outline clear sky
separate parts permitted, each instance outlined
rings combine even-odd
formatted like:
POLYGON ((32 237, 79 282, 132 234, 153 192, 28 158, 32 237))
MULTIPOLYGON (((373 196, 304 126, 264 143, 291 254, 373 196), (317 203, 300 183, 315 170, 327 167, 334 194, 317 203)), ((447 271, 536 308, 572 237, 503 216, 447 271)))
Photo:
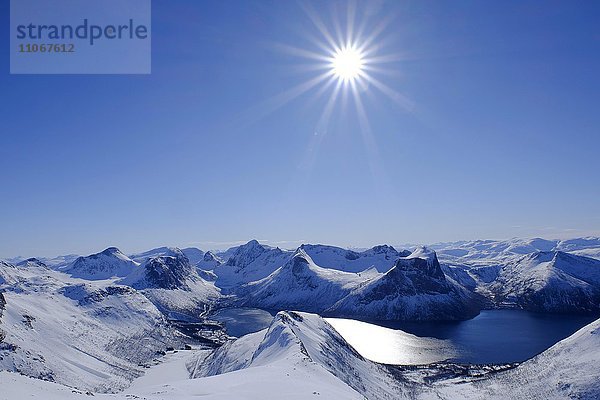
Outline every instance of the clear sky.
MULTIPOLYGON (((0 29, 0 257, 91 253, 114 244, 128 253, 162 245, 220 248, 253 238, 289 248, 304 242, 360 246, 522 236, 567 237, 600 233, 600 3, 595 1, 420 1, 358 2, 355 26, 365 26, 358 43, 387 26, 366 49, 373 60, 371 74, 382 86, 367 82, 357 93, 364 114, 357 111, 355 99, 346 87, 332 97, 333 88, 320 81, 300 94, 322 71, 298 49, 329 56, 319 43, 325 39, 313 20, 320 19, 335 38, 336 26, 346 32, 347 3, 326 2, 153 0, 152 75, 138 75, 9 75, 8 28, 0 29), (331 113, 323 112, 332 98, 331 113)), ((9 1, 1 1, 1 26, 9 26, 9 1)))

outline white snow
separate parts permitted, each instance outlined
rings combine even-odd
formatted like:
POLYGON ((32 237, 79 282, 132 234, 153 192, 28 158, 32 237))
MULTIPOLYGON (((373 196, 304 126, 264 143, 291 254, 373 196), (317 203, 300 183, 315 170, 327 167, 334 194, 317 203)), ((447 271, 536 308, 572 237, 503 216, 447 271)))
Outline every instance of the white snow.
POLYGON ((128 257, 115 248, 75 260, 72 256, 25 261, 18 266, 0 262, 0 288, 6 301, 0 322, 0 373, 0 400, 34 398, 54 400, 90 398, 84 391, 94 391, 97 398, 126 399, 257 399, 274 398, 307 399, 323 398, 340 399, 491 399, 520 398, 527 399, 600 398, 600 319, 514 369, 480 377, 440 378, 433 384, 414 383, 419 372, 405 375, 372 361, 399 362, 385 357, 388 349, 404 349, 404 364, 420 361, 435 349, 428 361, 434 362, 454 351, 444 341, 403 334, 386 335, 386 328, 344 319, 326 319, 302 312, 279 312, 267 329, 228 342, 214 351, 202 350, 171 352, 156 362, 168 345, 177 347, 184 343, 165 318, 197 319, 215 304, 230 304, 236 297, 221 295, 221 288, 243 297, 236 300, 271 308, 302 308, 327 312, 336 310, 327 306, 343 299, 343 309, 354 314, 398 317, 397 310, 431 319, 436 315, 453 313, 468 302, 463 286, 492 298, 521 304, 532 293, 542 293, 550 289, 561 295, 544 299, 546 308, 562 304, 599 306, 600 261, 579 256, 600 257, 600 239, 592 237, 566 240, 522 239, 499 241, 486 240, 432 245, 440 257, 444 274, 439 276, 434 252, 420 247, 409 255, 384 245, 360 252, 322 245, 305 245, 295 252, 265 246, 253 241, 217 255, 197 249, 158 248, 128 257), (151 283, 142 264, 154 257, 163 257, 164 272, 172 272, 166 258, 183 255, 192 262, 175 271, 181 287, 161 288, 151 283), (431 276, 422 276, 417 267, 426 269, 431 276), (54 381, 50 382, 21 375, 17 372, 54 381), (397 272, 392 267, 401 256, 397 272), (359 338, 378 338, 370 343, 359 338))

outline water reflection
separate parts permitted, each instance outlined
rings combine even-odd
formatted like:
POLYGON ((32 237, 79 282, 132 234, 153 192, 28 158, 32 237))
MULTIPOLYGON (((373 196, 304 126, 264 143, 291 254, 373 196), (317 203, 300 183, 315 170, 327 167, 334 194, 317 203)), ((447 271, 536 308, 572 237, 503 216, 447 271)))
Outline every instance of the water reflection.
POLYGON ((210 318, 224 323, 228 335, 240 337, 246 334, 256 332, 266 328, 270 325, 276 312, 269 311, 255 308, 231 308, 227 309, 222 309, 211 315, 210 318))
POLYGON ((382 363, 395 364, 424 364, 442 361, 448 359, 457 357, 460 352, 451 341, 425 337, 420 337, 400 330, 396 330, 365 322, 347 319, 327 318, 325 319, 365 358, 382 363))
MULTIPOLYGON (((476 364, 521 362, 532 357, 572 334, 582 327, 593 321, 595 317, 576 315, 554 315, 534 313, 518 310, 485 310, 471 320, 456 322, 437 322, 369 321, 374 325, 388 330, 373 330, 364 336, 353 332, 362 329, 362 321, 345 322, 338 330, 335 319, 329 320, 343 337, 359 351, 365 351, 364 356, 375 361, 399 364, 405 364, 406 354, 414 352, 413 347, 390 347, 387 354, 377 348, 380 341, 390 342, 389 336, 397 336, 402 339, 396 343, 402 344, 406 334, 411 334, 421 339, 437 339, 436 344, 443 343, 441 355, 435 357, 436 347, 427 347, 422 351, 430 358, 444 359, 449 358, 455 362, 476 364), (452 349, 453 355, 446 357, 448 348, 452 349)), ((418 357, 413 357, 418 360, 425 360, 418 357)))

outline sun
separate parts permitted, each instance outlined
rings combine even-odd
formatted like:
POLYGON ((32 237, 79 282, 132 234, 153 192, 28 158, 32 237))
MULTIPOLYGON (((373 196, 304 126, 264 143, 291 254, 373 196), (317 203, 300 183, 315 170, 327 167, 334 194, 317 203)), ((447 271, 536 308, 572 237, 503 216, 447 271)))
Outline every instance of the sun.
POLYGON ((363 71, 364 63, 363 55, 354 46, 349 46, 337 50, 333 55, 331 61, 331 68, 334 75, 341 81, 346 82, 353 81, 361 76, 363 71))

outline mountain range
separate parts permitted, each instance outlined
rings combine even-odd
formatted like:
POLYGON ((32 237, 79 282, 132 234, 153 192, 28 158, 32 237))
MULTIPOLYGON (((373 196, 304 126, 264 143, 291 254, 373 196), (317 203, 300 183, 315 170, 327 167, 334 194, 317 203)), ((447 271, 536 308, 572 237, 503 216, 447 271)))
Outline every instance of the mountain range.
MULTIPOLYGON (((512 308, 547 313, 579 313, 593 315, 600 314, 600 240, 594 237, 569 240, 518 239, 507 241, 477 241, 402 248, 383 245, 358 251, 323 245, 303 245, 293 251, 267 246, 254 241, 221 252, 163 247, 128 256, 114 246, 88 256, 68 256, 52 258, 26 258, 0 262, 0 369, 51 382, 31 381, 0 371, 0 379, 21 387, 52 393, 66 386, 97 393, 119 392, 131 385, 171 349, 198 348, 186 362, 188 375, 207 383, 210 391, 239 377, 241 390, 265 393, 251 382, 264 379, 283 392, 312 387, 314 392, 336 398, 498 398, 514 392, 509 383, 518 381, 533 398, 572 396, 594 398, 599 392, 593 366, 598 360, 598 321, 519 367, 479 379, 461 378, 462 385, 456 386, 451 379, 437 379, 433 387, 424 387, 418 376, 366 360, 349 345, 321 316, 379 320, 462 320, 471 318, 486 308, 512 308), (233 340, 227 337, 222 325, 209 319, 215 310, 242 306, 279 311, 268 329, 233 340), (285 386, 285 373, 301 381, 285 386), (553 372, 539 373, 543 365, 555 366, 553 372), (575 368, 591 368, 577 376, 575 368)), ((159 398, 156 391, 134 393, 149 398, 159 398)), ((176 391, 165 390, 166 398, 177 398, 176 391)), ((193 378, 182 390, 194 390, 193 378)), ((429 367, 428 374, 436 374, 434 365, 429 367)))

